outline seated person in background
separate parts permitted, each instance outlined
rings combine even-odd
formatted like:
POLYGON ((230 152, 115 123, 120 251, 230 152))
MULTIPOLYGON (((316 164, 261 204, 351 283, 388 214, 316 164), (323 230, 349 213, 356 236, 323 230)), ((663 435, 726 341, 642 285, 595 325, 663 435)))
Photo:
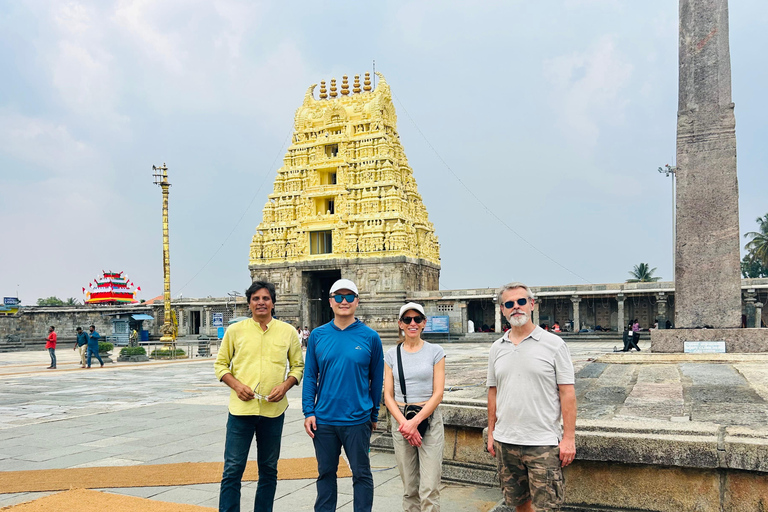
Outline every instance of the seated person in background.
POLYGON ((557 333, 561 332, 561 328, 559 322, 555 321, 552 327, 552 331, 556 333, 557 333))

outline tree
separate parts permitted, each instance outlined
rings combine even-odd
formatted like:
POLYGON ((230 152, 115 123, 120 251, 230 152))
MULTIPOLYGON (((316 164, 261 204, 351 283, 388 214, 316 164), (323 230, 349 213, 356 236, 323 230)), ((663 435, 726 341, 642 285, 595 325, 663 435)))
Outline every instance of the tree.
POLYGON ((651 269, 647 263, 640 263, 639 265, 635 265, 633 270, 628 273, 633 277, 626 281, 627 283, 646 282, 654 282, 659 281, 662 277, 654 277, 653 275, 657 268, 655 267, 651 269))
POLYGON ((744 256, 741 262, 741 269, 742 277, 747 278, 755 278, 768 277, 768 268, 759 261, 753 258, 748 254, 744 256))
POLYGON ((759 227, 757 232, 748 232, 744 234, 744 238, 750 238, 750 241, 744 246, 748 252, 747 256, 753 261, 760 263, 764 267, 768 267, 768 214, 765 215, 756 219, 756 221, 759 227))
POLYGON ((69 297, 71 298, 68 298, 64 304, 64 305, 69 306, 75 306, 80 304, 80 302, 75 298, 69 297))
POLYGON ((40 298, 36 301, 38 306, 61 306, 65 305, 64 301, 54 296, 52 296, 45 299, 40 298))

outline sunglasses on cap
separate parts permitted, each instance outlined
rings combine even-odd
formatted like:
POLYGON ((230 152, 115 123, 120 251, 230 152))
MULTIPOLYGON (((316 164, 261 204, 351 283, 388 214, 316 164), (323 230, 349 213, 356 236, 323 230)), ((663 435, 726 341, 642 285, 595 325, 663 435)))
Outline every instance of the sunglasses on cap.
POLYGON ((333 296, 334 301, 339 304, 342 303, 345 298, 348 303, 352 303, 355 299, 358 296, 354 294, 337 294, 333 296))
POLYGON ((528 302, 529 299, 525 298, 521 298, 514 301, 508 301, 503 303, 503 306, 507 309, 512 309, 515 305, 515 303, 520 306, 525 306, 528 302))
POLYGON ((415 315, 417 316, 403 316, 400 321, 407 325, 412 323, 413 322, 419 324, 425 320, 424 316, 419 315, 415 315))

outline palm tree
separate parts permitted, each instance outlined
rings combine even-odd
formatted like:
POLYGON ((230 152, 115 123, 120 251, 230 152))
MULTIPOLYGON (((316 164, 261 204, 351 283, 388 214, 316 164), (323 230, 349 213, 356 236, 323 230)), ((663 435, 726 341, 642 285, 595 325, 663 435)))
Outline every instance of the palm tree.
POLYGON ((654 277, 653 275, 657 268, 655 267, 651 269, 647 263, 640 263, 639 265, 635 265, 633 270, 628 273, 633 277, 626 281, 627 283, 646 282, 654 282, 659 281, 662 277, 654 277))
POLYGON ((745 247, 751 260, 761 262, 764 266, 768 266, 768 214, 766 214, 762 217, 758 217, 756 221, 759 227, 759 232, 748 232, 743 237, 752 239, 745 245, 745 247))
POLYGON ((75 298, 69 297, 64 303, 64 305, 69 306, 79 305, 79 301, 75 298))

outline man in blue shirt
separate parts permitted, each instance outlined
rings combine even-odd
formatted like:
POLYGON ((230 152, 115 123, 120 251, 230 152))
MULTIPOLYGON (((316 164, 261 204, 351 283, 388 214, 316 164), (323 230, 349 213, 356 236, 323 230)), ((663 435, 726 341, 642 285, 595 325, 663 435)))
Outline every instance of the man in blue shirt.
POLYGON ((83 331, 81 327, 77 327, 76 331, 77 335, 77 339, 73 348, 73 350, 79 350, 80 360, 81 364, 81 368, 86 368, 86 353, 88 341, 88 335, 83 331))
POLYGON ((313 440, 318 464, 317 495, 314 512, 331 512, 336 510, 337 496, 337 469, 342 445, 348 458, 353 476, 353 511, 358 512, 371 512, 373 500, 373 480, 370 467, 369 451, 371 431, 376 428, 383 381, 383 352, 381 340, 378 334, 355 318, 354 314, 359 304, 358 289, 349 279, 339 279, 330 288, 330 305, 334 313, 334 320, 313 330, 309 336, 306 356, 302 402, 305 430, 313 440))
POLYGON ((100 363, 101 367, 103 367, 104 363, 99 354, 99 344, 100 336, 96 329, 94 325, 91 325, 87 351, 87 368, 91 368, 91 360, 94 355, 100 363))

